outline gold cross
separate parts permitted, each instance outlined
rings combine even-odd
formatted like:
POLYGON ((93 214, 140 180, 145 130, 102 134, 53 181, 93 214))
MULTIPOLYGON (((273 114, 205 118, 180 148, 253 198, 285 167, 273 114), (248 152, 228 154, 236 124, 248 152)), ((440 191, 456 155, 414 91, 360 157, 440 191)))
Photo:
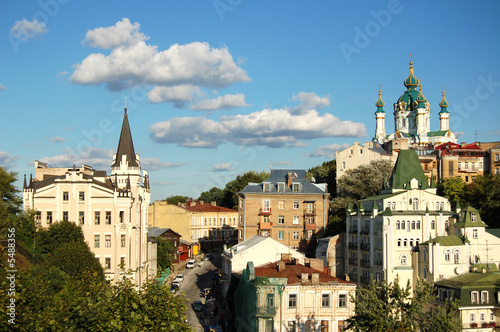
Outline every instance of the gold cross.
POLYGON ((413 55, 410 51, 410 61, 412 61, 412 57, 413 55))

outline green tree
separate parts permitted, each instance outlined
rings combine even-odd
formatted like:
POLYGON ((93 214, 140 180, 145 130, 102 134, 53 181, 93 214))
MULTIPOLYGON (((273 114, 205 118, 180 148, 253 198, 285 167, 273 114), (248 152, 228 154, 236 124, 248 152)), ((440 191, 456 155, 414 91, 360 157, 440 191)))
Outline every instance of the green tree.
POLYGON ((419 280, 415 289, 412 293, 410 283, 404 288, 399 285, 400 280, 396 279, 393 284, 377 283, 374 279, 367 288, 358 288, 355 297, 351 299, 355 306, 355 315, 347 320, 347 328, 356 331, 372 331, 376 332, 389 331, 423 331, 450 332, 461 331, 462 325, 458 309, 458 302, 447 303, 444 308, 431 311, 424 310, 430 301, 434 300, 433 287, 431 283, 419 280))
POLYGON ((500 227, 500 174, 489 174, 491 175, 477 176, 469 186, 464 195, 465 204, 469 204, 479 210, 482 219, 489 227, 500 227))
POLYGON ((379 194, 384 180, 388 181, 391 175, 393 167, 390 161, 384 160, 378 160, 374 161, 371 161, 370 164, 362 165, 354 169, 347 170, 345 175, 341 176, 338 180, 338 196, 355 200, 359 200, 371 196, 379 194))
POLYGON ((466 184, 461 177, 449 177, 451 178, 446 178, 442 180, 438 183, 437 190, 437 194, 446 197, 451 203, 454 209, 458 200, 460 204, 464 204, 464 195, 467 189, 467 185, 466 184))
POLYGON ((169 204, 177 205, 180 201, 181 204, 187 203, 186 202, 189 198, 188 196, 176 195, 171 195, 164 200, 169 204))
POLYGON ((224 196, 224 191, 221 189, 216 187, 212 187, 209 191, 204 191, 206 192, 201 193, 198 199, 199 200, 210 203, 214 201, 217 203, 215 204, 219 206, 222 204, 224 196))
POLYGON ((306 172, 306 179, 310 181, 314 180, 314 182, 319 183, 326 183, 328 192, 330 193, 332 197, 336 196, 336 161, 335 159, 325 162, 321 165, 311 168, 306 172))
POLYGON ((238 175, 235 180, 231 181, 227 183, 224 189, 224 194, 221 206, 233 209, 237 209, 238 199, 236 193, 241 190, 251 182, 258 183, 262 182, 269 178, 269 173, 264 171, 260 172, 253 171, 249 171, 242 175, 238 175))
POLYGON ((172 267, 174 247, 172 241, 167 240, 162 238, 158 238, 157 247, 157 260, 158 270, 164 270, 168 268, 172 267))
POLYGON ((17 181, 17 173, 8 171, 4 168, 0 166, 0 219, 3 219, 10 215, 14 215, 20 212, 22 202, 21 198, 17 195, 18 191, 15 186, 15 182, 17 181))
POLYGON ((49 260, 52 265, 64 272, 68 275, 75 278, 82 278, 86 274, 94 275, 98 278, 104 280, 104 273, 101 264, 96 260, 95 256, 85 242, 81 241, 76 241, 72 242, 67 242, 62 244, 56 248, 49 260))
POLYGON ((78 242, 84 243, 85 241, 82 229, 74 223, 69 221, 60 221, 54 223, 47 229, 40 229, 37 233, 37 241, 36 245, 40 252, 44 253, 53 254, 58 247, 65 243, 78 242))

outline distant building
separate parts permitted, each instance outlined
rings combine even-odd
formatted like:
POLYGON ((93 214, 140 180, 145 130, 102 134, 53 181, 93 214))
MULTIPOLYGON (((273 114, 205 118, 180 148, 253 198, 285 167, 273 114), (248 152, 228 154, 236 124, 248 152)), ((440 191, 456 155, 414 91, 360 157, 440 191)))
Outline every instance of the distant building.
POLYGON ((171 242, 172 246, 172 250, 171 254, 172 256, 173 262, 180 262, 181 251, 179 249, 181 241, 181 235, 169 228, 150 227, 148 230, 148 237, 151 238, 156 239, 160 238, 171 242))
POLYGON ((354 306, 350 299, 355 293, 356 285, 334 277, 320 270, 296 262, 288 256, 284 255, 281 260, 256 267, 250 261, 242 274, 242 277, 235 294, 235 325, 247 331, 340 331, 346 326, 345 321, 354 315, 354 306))
POLYGON ((106 279, 110 281, 118 281, 123 274, 119 266, 123 264, 124 269, 132 271, 132 279, 139 288, 144 280, 156 277, 156 241, 148 241, 148 209, 150 198, 149 178, 146 171, 141 172, 141 165, 139 155, 135 153, 127 115, 126 107, 117 152, 113 157, 110 176, 104 171, 96 171, 91 166, 83 165, 79 167, 50 167, 45 163, 35 161, 35 179, 31 179, 28 184, 25 177, 23 193, 24 210, 35 210, 37 225, 45 228, 58 221, 72 221, 82 228, 87 243, 103 267, 106 279))
POLYGON ((305 259, 304 254, 292 249, 280 242, 270 237, 266 237, 258 235, 254 235, 254 236, 226 250, 222 254, 222 269, 223 275, 222 282, 223 294, 226 294, 233 275, 240 275, 250 261, 257 265, 260 265, 279 260, 283 254, 288 254, 298 262, 303 264, 305 259))
MULTIPOLYGON (((186 203, 177 205, 169 204, 165 201, 156 201, 150 205, 149 212, 149 220, 150 226, 170 228, 181 234, 184 240, 200 246, 202 251, 208 251, 220 249, 225 245, 232 245, 237 243, 237 223, 238 211, 223 207, 217 206, 215 202, 210 203, 206 203, 202 201, 197 202, 190 198, 186 203)), ((192 254, 197 254, 196 248, 192 254)))
POLYGON ((272 169, 268 179, 260 183, 250 183, 243 189, 237 193, 239 200, 238 211, 239 215, 238 232, 238 241, 241 242, 255 235, 269 236, 294 249, 303 252, 310 249, 310 245, 317 235, 323 233, 328 222, 329 200, 329 194, 324 183, 319 184, 308 181, 305 177, 306 170, 280 170, 272 169))
POLYGON ((337 235, 319 239, 317 244, 316 253, 316 258, 323 260, 323 266, 329 270, 331 275, 340 278, 345 278, 345 232, 337 235))

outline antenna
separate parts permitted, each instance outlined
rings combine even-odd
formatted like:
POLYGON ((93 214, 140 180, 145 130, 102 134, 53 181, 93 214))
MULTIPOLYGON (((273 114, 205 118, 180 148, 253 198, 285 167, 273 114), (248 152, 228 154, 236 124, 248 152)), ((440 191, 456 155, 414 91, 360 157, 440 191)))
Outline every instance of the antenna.
POLYGON ((477 142, 478 131, 476 128, 475 133, 475 142, 477 142))

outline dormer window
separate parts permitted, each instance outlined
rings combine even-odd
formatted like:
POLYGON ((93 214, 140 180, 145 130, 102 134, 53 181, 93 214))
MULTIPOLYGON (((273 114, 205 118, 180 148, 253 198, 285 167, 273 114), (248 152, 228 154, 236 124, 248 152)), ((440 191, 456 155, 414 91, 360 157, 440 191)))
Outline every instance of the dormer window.
POLYGON ((473 222, 477 222, 477 214, 475 213, 471 213, 471 221, 473 222))
POLYGON ((278 183, 278 192, 284 192, 285 190, 285 183, 278 183))
POLYGON ((271 184, 269 183, 263 183, 263 191, 266 192, 270 192, 271 184))
POLYGON ((295 192, 299 192, 300 190, 300 183, 292 183, 292 191, 295 192))

